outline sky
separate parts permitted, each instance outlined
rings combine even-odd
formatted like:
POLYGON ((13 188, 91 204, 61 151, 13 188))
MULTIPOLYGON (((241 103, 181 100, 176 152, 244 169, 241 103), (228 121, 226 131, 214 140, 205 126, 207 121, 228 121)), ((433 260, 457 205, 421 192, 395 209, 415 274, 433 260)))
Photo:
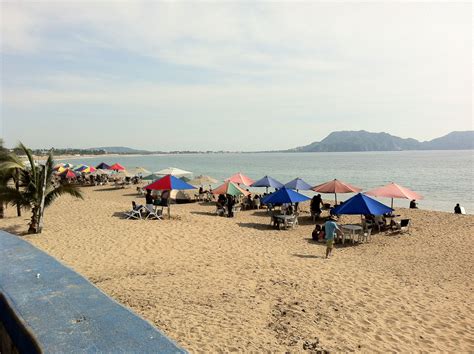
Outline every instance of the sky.
POLYGON ((0 3, 1 19, 1 90, 0 135, 9 147, 21 141, 32 148, 122 146, 154 150, 265 150, 290 148, 321 140, 331 132, 338 130, 364 130, 429 140, 456 130, 473 130, 472 103, 472 6, 471 2, 351 1, 324 2, 178 1, 4 1, 0 3))

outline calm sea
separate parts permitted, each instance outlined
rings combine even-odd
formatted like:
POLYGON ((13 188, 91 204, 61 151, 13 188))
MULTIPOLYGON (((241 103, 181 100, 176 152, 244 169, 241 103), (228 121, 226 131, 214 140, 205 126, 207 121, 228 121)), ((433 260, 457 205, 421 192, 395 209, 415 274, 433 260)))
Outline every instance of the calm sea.
MULTIPOLYGON (((108 164, 118 162, 130 169, 139 166, 154 171, 169 167, 176 167, 193 172, 195 176, 201 174, 209 175, 217 179, 222 180, 239 171, 256 180, 267 174, 283 183, 299 176, 313 186, 335 178, 348 182, 365 190, 384 185, 392 181, 407 187, 424 195, 425 199, 419 201, 419 208, 444 211, 453 211, 455 203, 460 203, 470 214, 474 213, 474 151, 402 151, 397 152, 311 153, 240 153, 218 154, 190 154, 151 156, 128 156, 70 159, 73 164, 83 163, 94 166, 103 161, 108 164)), ((394 200, 394 205, 408 207, 409 200, 394 200)), ((344 200, 353 194, 340 194, 337 199, 344 200)), ((390 204, 390 200, 379 199, 383 202, 390 204)), ((326 195, 325 198, 332 199, 333 195, 326 195)))

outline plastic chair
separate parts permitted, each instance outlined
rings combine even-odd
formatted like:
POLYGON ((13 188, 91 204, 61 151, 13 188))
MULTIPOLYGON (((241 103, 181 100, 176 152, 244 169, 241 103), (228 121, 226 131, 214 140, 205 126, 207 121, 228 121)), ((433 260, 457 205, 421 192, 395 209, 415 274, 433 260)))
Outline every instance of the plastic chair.
POLYGON ((358 241, 359 242, 363 241, 370 242, 368 241, 372 238, 371 237, 372 228, 368 228, 367 231, 364 232, 359 234, 358 241))

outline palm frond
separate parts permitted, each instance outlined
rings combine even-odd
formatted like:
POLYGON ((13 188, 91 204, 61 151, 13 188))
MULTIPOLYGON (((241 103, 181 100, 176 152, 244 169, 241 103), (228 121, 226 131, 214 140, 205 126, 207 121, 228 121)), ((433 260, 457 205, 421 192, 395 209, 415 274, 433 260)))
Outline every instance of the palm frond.
POLYGON ((83 195, 76 185, 70 184, 65 184, 57 187, 51 190, 46 192, 45 201, 45 207, 49 206, 56 198, 62 195, 67 194, 68 194, 76 198, 83 199, 83 195))
POLYGON ((17 191, 15 188, 8 186, 0 186, 0 200, 8 204, 14 205, 14 206, 18 205, 24 208, 30 208, 31 206, 30 200, 27 194, 21 191, 17 191))
POLYGON ((27 157, 31 167, 32 178, 36 183, 37 181, 37 166, 36 166, 33 158, 32 151, 26 147, 23 143, 20 142, 18 146, 18 148, 22 150, 25 154, 27 157))

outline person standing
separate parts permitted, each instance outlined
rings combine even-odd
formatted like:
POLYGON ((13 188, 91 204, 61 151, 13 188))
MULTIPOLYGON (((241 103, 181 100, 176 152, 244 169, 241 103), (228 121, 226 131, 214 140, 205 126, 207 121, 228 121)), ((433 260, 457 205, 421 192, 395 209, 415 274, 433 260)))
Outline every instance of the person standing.
POLYGON ((337 234, 341 236, 342 236, 342 232, 336 222, 336 218, 335 217, 331 215, 325 224, 325 233, 326 247, 327 245, 326 252, 326 258, 328 258, 332 255, 332 251, 334 246, 334 241, 336 233, 337 234))
POLYGON ((233 217, 234 215, 233 206, 234 208, 235 202, 234 196, 230 195, 227 198, 228 218, 229 217, 233 217))

